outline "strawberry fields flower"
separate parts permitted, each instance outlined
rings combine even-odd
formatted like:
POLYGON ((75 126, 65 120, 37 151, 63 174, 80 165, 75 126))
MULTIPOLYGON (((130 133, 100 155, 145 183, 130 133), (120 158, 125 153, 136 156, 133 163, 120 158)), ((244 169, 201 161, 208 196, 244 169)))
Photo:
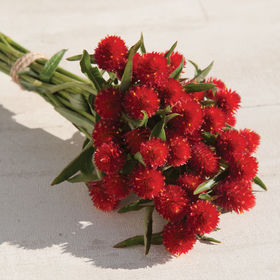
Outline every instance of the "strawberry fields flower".
POLYGON ((118 174, 113 174, 104 177, 104 185, 106 192, 107 193, 113 198, 117 200, 121 199, 125 197, 129 194, 130 189, 125 177, 122 176, 118 174))
POLYGON ((188 143, 185 137, 179 136, 171 138, 170 138, 168 142, 169 152, 168 163, 173 166, 178 166, 182 165, 186 163, 190 157, 190 153, 191 153, 189 144, 188 143))
POLYGON ((222 110, 216 107, 207 107, 203 109, 204 117, 202 128, 206 131, 214 134, 221 131, 225 126, 225 115, 222 110))
POLYGON ((244 137, 246 145, 246 151, 250 154, 254 153, 258 147, 260 142, 260 136, 255 132, 249 129, 244 129, 239 132, 242 134, 240 135, 244 137))
POLYGON ((137 128, 126 133, 124 137, 125 139, 125 143, 126 143, 128 148, 132 154, 133 154, 137 153, 140 149, 141 144, 149 139, 150 133, 151 133, 150 130, 141 128, 137 128))

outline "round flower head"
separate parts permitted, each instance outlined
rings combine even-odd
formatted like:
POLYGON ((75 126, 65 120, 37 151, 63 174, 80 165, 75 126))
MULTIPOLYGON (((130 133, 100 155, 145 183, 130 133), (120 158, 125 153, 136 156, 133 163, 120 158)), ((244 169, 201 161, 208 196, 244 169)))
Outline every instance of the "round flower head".
POLYGON ((141 197, 146 199, 151 199, 159 193, 164 187, 164 178, 162 174, 159 170, 152 169, 140 167, 137 168, 131 173, 130 178, 130 183, 134 192, 141 197))
POLYGON ((173 221, 183 218, 185 216, 187 209, 188 202, 189 202, 185 193, 184 190, 180 187, 176 185, 166 185, 163 191, 159 193, 159 195, 154 198, 155 209, 162 215, 165 219, 173 221))
POLYGON ((194 233, 201 234, 209 233, 215 229, 216 228, 219 221, 219 214, 220 214, 215 206, 208 201, 200 200, 197 201, 192 203, 189 208, 189 212, 187 216, 187 221, 190 227, 193 231, 194 233))
POLYGON ((152 138, 152 139, 142 143, 140 147, 140 152, 146 165, 155 168, 162 166, 166 163, 168 154, 168 148, 167 144, 160 139, 158 138, 152 138))
POLYGON ((169 121, 169 126, 174 127, 180 131, 180 130, 187 134, 193 133, 194 131, 199 129, 201 127, 203 114, 200 105, 189 97, 187 95, 184 99, 177 103, 173 108, 173 113, 178 113, 182 116, 178 116, 169 121))
POLYGON ((130 88, 126 93, 123 102, 123 106, 126 112, 129 116, 130 117, 136 119, 142 119, 144 115, 141 111, 144 110, 147 114, 150 117, 156 113, 159 108, 159 105, 160 101, 157 94, 153 89, 146 86, 137 86, 133 88, 130 88))
POLYGON ((147 53, 141 56, 138 55, 133 61, 133 74, 135 79, 140 81, 140 83, 153 87, 159 88, 163 86, 167 82, 169 75, 169 71, 168 67, 167 60, 163 55, 155 52, 151 53, 147 53))
POLYGON ((229 130, 222 132, 217 138, 216 146, 217 152, 222 158, 226 160, 230 160, 233 158, 238 158, 244 154, 246 146, 246 143, 244 138, 238 131, 234 130, 229 130))
POLYGON ((112 174, 114 175, 109 175, 104 177, 104 185, 106 192, 107 193, 113 198, 117 200, 121 199, 127 196, 128 195, 130 190, 128 184, 126 183, 126 179, 122 176, 118 174, 112 174))
POLYGON ((95 147, 99 146, 104 143, 112 141, 116 142, 119 140, 120 132, 120 124, 115 122, 101 119, 95 124, 92 134, 92 136, 93 142, 95 147))
POLYGON ((95 100, 94 104, 96 112, 101 116, 101 118, 109 120, 115 120, 119 118, 121 113, 121 93, 118 89, 114 88, 108 88, 110 89, 105 89, 100 91, 96 97, 95 100))
POLYGON ((237 178, 242 179, 249 180, 253 179, 256 175, 258 170, 258 163, 255 157, 254 157, 246 155, 236 159, 235 159, 229 162, 229 176, 232 178, 237 178))
POLYGON ((179 176, 178 181, 177 181, 180 186, 187 191, 188 195, 192 198, 194 198, 194 197, 193 193, 198 186, 205 181, 205 178, 200 175, 199 175, 192 173, 188 173, 186 172, 179 176))
POLYGON ((119 146, 113 142, 108 142, 110 143, 103 143, 101 146, 97 147, 96 151, 94 155, 94 161, 96 165, 99 170, 108 174, 110 174, 117 173, 120 168, 124 165, 125 161, 125 156, 119 146))
POLYGON ((249 129, 244 129, 240 131, 241 137, 242 135, 245 139, 246 145, 246 151, 250 154, 254 153, 258 147, 260 142, 260 136, 255 132, 249 129))
POLYGON ((218 172, 219 166, 216 154, 205 144, 201 142, 201 143, 194 144, 192 147, 192 150, 190 162, 191 169, 198 173, 206 176, 210 176, 214 175, 218 172))
POLYGON ((207 89, 206 94, 209 98, 213 98, 216 93, 223 90, 226 90, 226 86, 224 82, 222 80, 211 77, 205 81, 207 82, 205 83, 211 83, 215 84, 216 87, 214 88, 215 94, 213 94, 213 90, 211 89, 212 90, 208 90, 207 89))
POLYGON ((251 185, 251 181, 239 180, 235 180, 229 181, 224 181, 215 186, 215 194, 217 195, 217 199, 215 199, 215 204, 221 207, 227 211, 234 211, 238 213, 242 213, 244 211, 248 211, 255 206, 255 197, 252 192, 251 185))
POLYGON ((128 148, 132 154, 133 154, 137 153, 140 149, 140 145, 144 142, 148 140, 151 132, 147 129, 139 128, 137 128, 126 133, 124 137, 128 148))
POLYGON ((206 131, 211 133, 214 134, 218 132, 222 131, 222 128, 225 127, 225 115, 222 110, 216 107, 205 107, 203 111, 204 113, 204 118, 202 128, 206 131))
POLYGON ((231 126, 235 126, 236 123, 235 112, 230 112, 232 113, 225 113, 225 120, 226 124, 230 125, 231 126))
POLYGON ((180 222, 173 223, 169 223, 164 226, 162 234, 162 239, 164 247, 172 254, 180 256, 183 252, 184 254, 191 250, 196 241, 196 237, 194 233, 189 230, 188 229, 184 221, 180 221, 180 222))
POLYGON ((124 68, 126 64, 128 55, 128 50, 125 44, 125 43, 120 37, 116 36, 107 36, 107 37, 100 41, 97 48, 95 50, 94 56, 95 60, 99 67, 100 68, 107 71, 116 71, 124 68))
MULTIPOLYGON (((178 68, 181 63, 182 59, 184 58, 183 55, 177 52, 172 52, 170 56, 170 61, 169 70, 170 74, 176 69, 178 68)), ((183 67, 185 67, 186 63, 186 60, 184 59, 183 67)))
POLYGON ((95 182, 89 182, 88 184, 90 188, 89 189, 89 193, 93 202, 95 207, 101 210, 106 211, 111 211, 116 208, 119 202, 119 201, 114 199, 105 192, 104 186, 102 181, 99 181, 95 182))
POLYGON ((181 136, 177 136, 177 137, 170 138, 168 142, 169 152, 168 163, 173 166, 178 166, 182 165, 186 163, 190 157, 190 147, 186 139, 187 138, 185 138, 181 136))
POLYGON ((165 85, 161 91, 161 97, 162 95, 164 105, 166 106, 170 105, 173 106, 186 95, 186 93, 181 85, 178 80, 172 79, 168 79, 167 83, 165 85))

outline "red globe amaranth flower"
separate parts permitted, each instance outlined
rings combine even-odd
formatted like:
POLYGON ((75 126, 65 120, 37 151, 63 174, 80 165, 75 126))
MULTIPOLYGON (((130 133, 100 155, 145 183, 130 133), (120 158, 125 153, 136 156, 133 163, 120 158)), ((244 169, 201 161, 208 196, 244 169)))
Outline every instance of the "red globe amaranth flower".
POLYGON ((96 97, 95 100, 94 104, 96 112, 104 119, 117 121, 116 120, 120 117, 121 111, 121 97, 122 97, 121 93, 118 89, 114 88, 108 88, 110 89, 105 89, 100 91, 96 97))
POLYGON ((225 127, 225 115, 222 110, 216 107, 205 107, 203 111, 204 113, 204 118, 202 128, 206 131, 211 133, 214 134, 218 132, 222 131, 223 127, 225 127))
POLYGON ((161 91, 161 95, 163 99, 163 102, 165 106, 169 106, 167 105, 173 106, 179 101, 186 96, 186 93, 181 85, 178 80, 172 79, 168 79, 167 83, 166 83, 161 91))
POLYGON ((169 76, 169 70, 166 58, 161 54, 154 52, 152 53, 147 53, 141 56, 137 55, 133 61, 133 74, 135 79, 140 81, 140 83, 153 87, 159 88, 164 85, 167 81, 169 76))
POLYGON ((217 199, 214 200, 215 204, 221 207, 227 211, 234 211, 238 213, 242 213, 244 211, 248 211, 255 206, 255 197, 252 192, 251 185, 250 181, 243 180, 239 180, 233 179, 235 180, 220 182, 215 188, 215 194, 217 195, 217 199))
POLYGON ((208 201, 203 200, 199 200, 197 201, 192 203, 189 208, 189 212, 187 216, 187 221, 191 229, 192 229, 194 233, 201 234, 209 233, 215 229, 216 228, 219 221, 219 214, 220 214, 215 206, 208 201))
POLYGON ((186 136, 188 141, 190 145, 193 145, 201 141, 202 141, 203 137, 201 130, 197 130, 193 132, 194 133, 188 134, 186 136))
POLYGON ((231 112, 233 113, 225 113, 225 120, 226 124, 227 124, 234 127, 236 123, 235 112, 231 112))
POLYGON ((240 106, 241 99, 239 95, 235 91, 231 91, 230 89, 228 90, 221 90, 216 92, 214 97, 212 98, 215 102, 217 107, 221 108, 224 112, 228 114, 236 111, 240 106))
POLYGON ((95 50, 94 56, 95 60, 99 67, 100 68, 107 71, 116 71, 124 68, 126 64, 128 55, 128 49, 126 46, 124 41, 118 36, 107 36, 107 37, 100 41, 97 48, 95 50))
POLYGON ((99 170, 108 174, 112 174, 117 173, 119 169, 121 169, 125 162, 125 156, 122 151, 118 145, 112 142, 108 142, 110 143, 103 143, 101 146, 97 147, 96 151, 94 155, 94 161, 96 165, 99 170))
POLYGON ((129 194, 130 189, 129 186, 126 181, 125 177, 122 176, 118 174, 112 174, 114 175, 109 175, 104 177, 104 185, 106 192, 109 195, 113 198, 117 200, 121 199, 125 197, 129 194))
POLYGON ((186 172, 179 176, 178 180, 178 184, 184 188, 188 193, 193 194, 193 193, 198 186, 205 181, 205 178, 198 174, 190 173, 189 173, 186 172))
POLYGON ((155 168, 162 166, 166 163, 168 154, 168 148, 167 144, 160 139, 158 138, 152 138, 152 139, 142 143, 140 147, 140 152, 146 165, 155 168))
POLYGON ((178 116, 169 121, 169 127, 174 127, 176 130, 184 132, 186 134, 190 134, 197 130, 201 127, 203 114, 200 105, 189 97, 190 96, 186 96, 185 98, 176 104, 173 108, 173 113, 178 113, 182 116, 178 116))
POLYGON ((154 202, 155 208, 165 219, 173 221, 183 218, 185 215, 187 210, 187 206, 189 202, 187 197, 183 189, 180 187, 176 185, 166 185, 163 191, 159 193, 159 195, 154 198, 154 202))
POLYGON ((246 155, 242 157, 241 157, 237 159, 237 158, 229 162, 229 176, 232 178, 237 178, 242 179, 249 180, 253 179, 256 175, 258 170, 258 163, 255 157, 254 157, 246 155))
POLYGON ((151 130, 141 128, 137 128, 128 132, 124 135, 125 140, 125 144, 126 142, 128 148, 132 154, 138 153, 140 149, 140 145, 148 140, 151 132, 149 131, 151 130))
POLYGON ((98 181, 96 182, 90 182, 88 183, 89 187, 89 193, 93 202, 95 207, 101 210, 106 211, 111 211, 116 208, 119 202, 119 201, 114 199, 105 192, 104 186, 102 181, 98 181))
POLYGON ((244 137, 243 138, 239 131, 234 130, 228 130, 223 132, 217 137, 216 148, 217 152, 222 158, 226 160, 230 160, 233 158, 237 158, 241 157, 244 153, 245 152, 246 144, 244 137))
POLYGON ((242 135, 245 139, 246 145, 246 151, 250 154, 254 153, 258 147, 260 143, 260 136, 255 132, 249 129, 244 129, 240 131, 241 137, 242 135))
POLYGON ((139 167, 131 173, 130 178, 130 183, 134 192, 141 197, 147 199, 145 198, 151 199, 159 193, 164 187, 164 178, 161 172, 161 171, 153 169, 139 167))
MULTIPOLYGON (((211 77, 205 81, 207 82, 205 83, 211 83, 215 84, 216 87, 214 88, 215 94, 220 91, 226 90, 226 86, 224 82, 222 80, 214 78, 215 77, 211 77)), ((214 97, 213 93, 212 88, 211 90, 207 90, 206 93, 207 97, 212 98, 214 97)))
POLYGON ((190 147, 186 139, 187 138, 185 138, 181 136, 177 136, 170 139, 169 138, 168 144, 169 150, 168 163, 173 166, 178 166, 182 165, 186 163, 190 157, 190 151, 191 153, 190 147))
POLYGON ((160 101, 157 94, 153 89, 146 86, 137 86, 133 88, 130 88, 126 93, 123 102, 123 106, 127 114, 131 117, 135 119, 143 119, 144 114, 143 116, 142 110, 146 111, 147 115, 150 117, 156 113, 159 108, 160 101))
POLYGON ((195 234, 188 229, 184 221, 182 221, 175 223, 171 223, 171 222, 165 225, 163 229, 162 236, 163 244, 168 251, 172 254, 180 256, 182 253, 186 253, 193 248, 193 246, 196 242, 196 238, 195 234))
POLYGON ((101 119, 95 124, 92 134, 92 136, 93 142, 96 147, 102 145, 100 144, 106 143, 111 141, 118 142, 119 140, 121 130, 120 128, 120 124, 115 122, 101 119))
POLYGON ((193 170, 198 173, 206 176, 210 176, 214 175, 218 172, 219 168, 219 166, 216 154, 205 144, 201 142, 193 145, 192 148, 191 158, 189 162, 192 170, 193 170))
MULTIPOLYGON (((169 74, 171 74, 174 70, 178 68, 181 63, 182 59, 184 59, 183 65, 183 69, 185 67, 186 63, 186 61, 182 54, 181 54, 177 52, 172 52, 170 56, 170 64, 168 65, 169 67, 169 74)), ((167 51, 162 55, 165 55, 169 52, 167 51)))

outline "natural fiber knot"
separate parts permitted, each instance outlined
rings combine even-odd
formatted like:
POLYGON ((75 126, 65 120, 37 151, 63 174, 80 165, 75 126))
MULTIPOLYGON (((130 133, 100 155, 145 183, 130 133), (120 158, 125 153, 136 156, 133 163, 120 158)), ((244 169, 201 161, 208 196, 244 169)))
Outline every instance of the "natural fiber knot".
POLYGON ((31 64, 38 59, 44 58, 47 59, 43 54, 35 52, 30 52, 28 53, 16 60, 16 61, 11 68, 10 73, 10 75, 13 81, 19 85, 21 87, 19 80, 18 72, 22 71, 23 70, 31 64))

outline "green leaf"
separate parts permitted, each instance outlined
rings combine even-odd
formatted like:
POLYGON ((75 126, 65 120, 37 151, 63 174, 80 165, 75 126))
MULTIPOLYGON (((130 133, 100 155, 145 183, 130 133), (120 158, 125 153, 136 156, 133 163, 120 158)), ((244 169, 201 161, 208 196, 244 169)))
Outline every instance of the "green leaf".
POLYGON ((141 39, 140 37, 141 43, 140 49, 142 54, 146 53, 146 49, 145 48, 143 35, 141 32, 141 39))
POLYGON ((170 57, 172 53, 176 47, 177 45, 177 40, 171 47, 168 52, 164 55, 167 59, 168 60, 168 64, 170 64, 170 57))
POLYGON ((137 211, 145 207, 149 206, 153 206, 153 201, 149 199, 140 199, 123 207, 118 210, 118 213, 124 213, 132 211, 137 211))
POLYGON ((153 206, 150 206, 145 208, 145 217, 144 222, 145 232, 144 237, 145 255, 149 254, 148 253, 151 245, 152 235, 152 222, 153 224, 152 216, 154 208, 153 206))
POLYGON ((128 159, 123 167, 122 166, 121 173, 122 175, 126 176, 131 173, 138 161, 133 159, 129 159, 129 161, 128 159))
POLYGON ((95 89, 84 83, 76 82, 76 81, 74 82, 68 82, 57 85, 54 85, 50 87, 49 88, 50 93, 54 93, 59 91, 62 90, 71 88, 76 87, 84 90, 92 94, 97 95, 97 93, 95 89))
POLYGON ((205 132, 201 133, 203 134, 203 139, 204 143, 208 144, 209 145, 215 145, 216 143, 216 139, 218 138, 214 135, 208 132, 203 131, 205 132))
POLYGON ((57 68, 64 55, 67 50, 65 49, 62 50, 58 52, 49 59, 46 63, 40 75, 40 80, 44 81, 45 82, 49 82, 53 74, 57 68))
POLYGON ((268 190, 266 186, 262 180, 257 176, 256 176, 253 180, 254 183, 258 185, 263 189, 266 191, 268 190))
POLYGON ((82 127, 87 130, 88 133, 91 134, 93 130, 94 127, 92 121, 91 123, 88 119, 73 111, 65 108, 66 107, 55 107, 55 110, 71 122, 78 127, 82 127))
POLYGON ((104 88, 107 87, 107 84, 102 75, 97 67, 92 67, 91 65, 91 61, 90 56, 86 50, 84 50, 83 53, 83 55, 80 61, 81 71, 88 76, 89 79, 91 80, 95 87, 97 91, 99 91, 104 88))
POLYGON ((214 63, 214 61, 210 63, 209 66, 208 66, 195 76, 193 80, 196 80, 198 82, 202 82, 208 74, 210 71, 214 63))
POLYGON ((164 141, 166 141, 166 136, 164 128, 165 122, 163 118, 161 121, 156 124, 152 130, 151 134, 150 135, 150 139, 154 137, 156 137, 162 139, 164 141))
POLYGON ((70 103, 72 104, 74 108, 82 111, 89 112, 89 108, 88 104, 85 100, 83 95, 79 94, 72 94, 70 99, 70 103))
POLYGON ((177 116, 180 116, 180 114, 176 113, 171 113, 173 114, 166 115, 164 119, 164 124, 168 124, 166 123, 168 122, 172 119, 177 116))
MULTIPOLYGON (((115 248, 124 248, 137 245, 144 245, 144 236, 142 235, 139 235, 132 237, 125 240, 113 246, 115 248)), ((156 245, 161 245, 162 243, 162 239, 161 232, 157 233, 152 234, 151 243, 151 244, 156 245)))
MULTIPOLYGON (((76 55, 66 58, 67 61, 79 61, 81 60, 83 55, 81 54, 77 55, 76 55)), ((92 54, 90 54, 90 60, 93 65, 95 62, 94 55, 92 54)))
POLYGON ((212 200, 212 196, 211 196, 207 193, 204 193, 200 194, 198 198, 204 200, 212 201, 210 200, 212 200))
POLYGON ((208 90, 214 88, 215 88, 216 85, 211 83, 189 83, 183 86, 187 93, 199 92, 208 90))
POLYGON ((201 235, 197 234, 197 238, 204 241, 216 243, 221 243, 221 241, 215 239, 210 237, 204 236, 206 235, 201 235))
POLYGON ((212 178, 202 183, 197 187, 193 193, 195 195, 196 195, 204 191, 211 189, 217 182, 212 178))
POLYGON ((81 173, 68 179, 66 180, 69 182, 74 183, 83 182, 87 183, 92 181, 96 181, 99 180, 99 179, 96 174, 87 174, 81 173))
POLYGON ((92 156, 94 151, 94 149, 91 141, 90 143, 88 143, 81 153, 66 166, 52 182, 51 185, 55 185, 60 183, 68 179, 85 166, 85 162, 92 160, 92 156))
POLYGON ((146 166, 146 165, 140 152, 136 152, 138 153, 134 154, 134 158, 140 163, 144 166, 146 166))
POLYGON ((198 75, 201 71, 197 64, 191 60, 187 60, 194 66, 195 70, 195 76, 198 75))
POLYGON ((120 85, 120 90, 122 91, 126 91, 129 87, 131 83, 132 79, 133 62, 133 58, 136 53, 140 47, 142 43, 142 36, 139 41, 133 46, 130 48, 128 56, 128 60, 122 77, 120 85))
POLYGON ((179 65, 170 75, 169 78, 171 78, 178 79, 183 69, 184 61, 185 60, 183 56, 181 62, 179 65))

